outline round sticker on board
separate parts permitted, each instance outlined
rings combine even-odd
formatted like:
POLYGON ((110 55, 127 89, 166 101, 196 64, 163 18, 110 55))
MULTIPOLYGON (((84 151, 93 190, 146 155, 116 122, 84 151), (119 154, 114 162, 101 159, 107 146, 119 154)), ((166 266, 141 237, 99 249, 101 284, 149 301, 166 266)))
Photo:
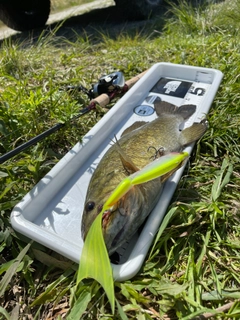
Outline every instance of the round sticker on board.
POLYGON ((140 116, 149 116, 153 114, 155 110, 154 109, 154 108, 148 105, 142 105, 135 107, 133 111, 134 111, 134 113, 140 116))

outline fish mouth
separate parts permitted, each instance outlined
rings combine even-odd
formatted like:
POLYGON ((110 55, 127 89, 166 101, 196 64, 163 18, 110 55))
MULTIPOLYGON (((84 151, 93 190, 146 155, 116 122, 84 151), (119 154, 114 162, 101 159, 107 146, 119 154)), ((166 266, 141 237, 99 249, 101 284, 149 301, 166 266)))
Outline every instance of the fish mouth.
POLYGON ((102 228, 106 229, 109 223, 111 215, 118 209, 118 203, 115 203, 112 207, 104 211, 102 215, 102 228))
POLYGON ((112 212, 112 211, 113 210, 109 209, 105 211, 104 210, 102 217, 102 226, 105 230, 109 222, 110 216, 112 212))
MULTIPOLYGON (((108 251, 110 255, 114 252, 115 252, 117 247, 116 247, 120 238, 121 238, 123 232, 124 232, 127 221, 126 221, 119 231, 112 236, 107 240, 108 246, 107 244, 108 251)), ((115 211, 115 209, 111 208, 103 212, 102 219, 102 228, 106 236, 107 236, 107 230, 111 222, 113 215, 113 214, 115 211)), ((107 239, 106 237, 105 241, 107 239)))

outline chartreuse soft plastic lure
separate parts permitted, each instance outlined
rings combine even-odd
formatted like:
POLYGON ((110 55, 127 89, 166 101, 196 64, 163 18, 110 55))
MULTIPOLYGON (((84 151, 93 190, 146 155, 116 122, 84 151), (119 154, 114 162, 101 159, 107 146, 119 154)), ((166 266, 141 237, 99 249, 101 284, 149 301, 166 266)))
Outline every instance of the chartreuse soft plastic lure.
POLYGON ((103 208, 103 211, 107 210, 119 200, 135 185, 141 184, 149 181, 164 175, 182 166, 183 162, 190 156, 187 152, 176 153, 178 152, 173 152, 168 154, 167 154, 158 158, 147 165, 142 169, 129 176, 122 180, 112 193, 106 202, 103 208))
POLYGON ((114 283, 112 269, 102 232, 102 216, 105 211, 109 209, 129 191, 133 186, 144 183, 176 170, 183 165, 184 162, 189 156, 187 152, 182 152, 180 153, 174 152, 163 156, 155 160, 140 170, 124 179, 116 188, 105 203, 102 210, 92 224, 86 237, 81 256, 77 279, 77 284, 85 278, 93 278, 101 284, 105 291, 111 305, 112 311, 114 313, 115 306, 114 283))

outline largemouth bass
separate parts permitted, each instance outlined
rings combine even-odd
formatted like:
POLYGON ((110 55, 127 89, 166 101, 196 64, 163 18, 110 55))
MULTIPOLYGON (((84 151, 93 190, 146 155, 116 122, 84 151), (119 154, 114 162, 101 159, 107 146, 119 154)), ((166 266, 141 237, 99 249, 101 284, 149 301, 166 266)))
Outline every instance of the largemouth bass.
MULTIPOLYGON (((136 122, 124 131, 120 139, 113 144, 104 155, 93 174, 88 187, 82 218, 81 232, 84 240, 90 227, 95 218, 101 211, 104 204, 119 183, 127 176, 141 169, 155 159, 170 152, 178 152, 188 145, 202 137, 207 128, 207 121, 204 120, 199 123, 195 123, 191 126, 181 131, 179 126, 192 115, 196 110, 196 105, 184 105, 177 107, 161 100, 154 105, 158 118, 150 122, 136 122)), ((102 225, 103 235, 109 255, 113 253, 125 242, 129 240, 138 229, 155 206, 160 196, 163 183, 173 172, 151 181, 133 187, 109 210, 103 213, 102 225)))

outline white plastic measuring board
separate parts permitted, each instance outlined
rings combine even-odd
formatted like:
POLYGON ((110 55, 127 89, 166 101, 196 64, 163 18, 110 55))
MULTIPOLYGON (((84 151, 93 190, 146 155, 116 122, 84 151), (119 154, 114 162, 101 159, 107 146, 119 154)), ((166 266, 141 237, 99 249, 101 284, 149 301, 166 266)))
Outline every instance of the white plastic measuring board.
MULTIPOLYGON (((167 63, 156 63, 147 72, 84 137, 82 143, 77 143, 30 192, 14 208, 11 215, 11 222, 14 229, 32 239, 54 250, 78 263, 83 245, 80 228, 82 212, 88 185, 92 174, 103 155, 110 146, 115 134, 119 138, 123 130, 136 121, 142 120, 151 121, 157 117, 152 104, 157 99, 161 99, 179 106, 183 104, 197 104, 197 110, 191 118, 186 122, 185 126, 189 126, 194 122, 199 122, 208 112, 218 89, 223 75, 219 70, 167 63)), ((144 261, 145 257, 163 218, 184 168, 180 168, 165 184, 159 202, 148 218, 140 234, 135 234, 130 243, 126 243, 118 252, 120 260, 118 264, 112 263, 114 278, 119 281, 125 280, 134 276, 139 270, 144 261)), ((186 149, 190 154, 193 144, 186 149)))

